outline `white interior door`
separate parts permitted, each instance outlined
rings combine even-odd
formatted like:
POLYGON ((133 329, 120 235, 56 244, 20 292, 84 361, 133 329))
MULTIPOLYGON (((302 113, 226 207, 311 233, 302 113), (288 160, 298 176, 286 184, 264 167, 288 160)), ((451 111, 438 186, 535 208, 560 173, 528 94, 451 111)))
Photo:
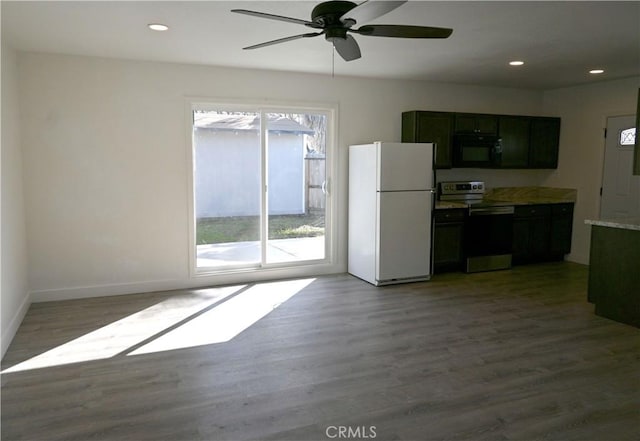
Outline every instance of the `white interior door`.
POLYGON ((623 116, 621 117, 612 117, 607 119, 607 135, 605 145, 602 190, 600 210, 600 219, 640 217, 640 177, 632 174, 635 131, 635 116, 623 116))

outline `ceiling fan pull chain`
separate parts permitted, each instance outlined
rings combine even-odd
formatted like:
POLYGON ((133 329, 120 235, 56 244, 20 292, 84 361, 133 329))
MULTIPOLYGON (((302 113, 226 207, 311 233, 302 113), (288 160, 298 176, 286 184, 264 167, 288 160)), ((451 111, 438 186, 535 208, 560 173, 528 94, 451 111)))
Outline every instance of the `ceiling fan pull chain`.
POLYGON ((334 78, 335 74, 335 52, 336 52, 334 43, 332 43, 332 79, 334 78))

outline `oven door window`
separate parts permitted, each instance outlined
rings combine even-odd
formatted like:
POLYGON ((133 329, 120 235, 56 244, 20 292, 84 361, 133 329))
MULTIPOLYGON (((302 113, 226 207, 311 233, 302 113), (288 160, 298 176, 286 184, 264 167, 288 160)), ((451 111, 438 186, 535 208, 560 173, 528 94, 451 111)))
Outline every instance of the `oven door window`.
POLYGON ((465 253, 467 257, 486 256, 494 255, 511 254, 512 250, 513 222, 513 215, 509 214, 497 214, 495 215, 470 215, 467 219, 465 226, 465 253))

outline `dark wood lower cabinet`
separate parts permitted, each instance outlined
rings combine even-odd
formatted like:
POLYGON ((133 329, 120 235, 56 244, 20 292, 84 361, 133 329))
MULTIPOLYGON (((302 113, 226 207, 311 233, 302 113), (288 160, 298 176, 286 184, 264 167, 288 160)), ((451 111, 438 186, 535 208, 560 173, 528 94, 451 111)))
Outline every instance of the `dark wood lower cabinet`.
MULTIPOLYGON (((573 223, 573 203, 564 203, 560 204, 541 204, 516 206, 513 221, 512 261, 514 265, 563 260, 565 255, 571 252, 572 227, 573 223)), ((462 270, 464 265, 463 240, 466 209, 442 209, 434 211, 433 264, 433 273, 462 270)))
POLYGON ((564 255, 570 253, 571 249, 572 230, 573 222, 573 210, 574 204, 556 204, 552 206, 550 241, 550 255, 553 260, 562 260, 564 255))
POLYGON ((550 241, 551 209, 549 205, 527 205, 515 207, 514 220, 513 253, 513 264, 533 263, 546 260, 549 248, 550 241))
POLYGON ((462 269, 463 261, 463 246, 462 242, 463 238, 464 221, 466 214, 466 209, 447 209, 443 210, 435 210, 434 215, 433 265, 434 273, 440 273, 448 271, 457 271, 462 269))
POLYGON ((569 253, 571 249, 571 242, 573 218, 573 203, 565 204, 545 204, 516 206, 514 216, 513 257, 513 264, 522 264, 558 260, 563 260, 565 254, 569 253))

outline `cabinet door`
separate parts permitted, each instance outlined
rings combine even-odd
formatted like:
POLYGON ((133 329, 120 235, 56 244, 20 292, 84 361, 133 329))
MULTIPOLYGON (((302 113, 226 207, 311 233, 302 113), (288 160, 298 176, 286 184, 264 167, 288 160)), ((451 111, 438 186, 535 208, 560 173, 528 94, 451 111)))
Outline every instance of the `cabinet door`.
POLYGON ((540 261, 545 260, 549 256, 550 240, 550 217, 536 217, 529 220, 530 236, 530 258, 534 261, 540 261))
POLYGON ((508 116, 504 116, 499 118, 499 135, 502 140, 502 155, 501 168, 526 168, 529 163, 530 118, 526 117, 508 116))
POLYGON ((455 133, 467 134, 476 132, 476 116, 472 114, 455 114, 455 133))
POLYGON ((418 116, 418 142, 433 142, 436 144, 435 163, 435 168, 452 168, 452 147, 453 119, 451 114, 442 113, 440 114, 430 114, 420 113, 418 116), (427 140, 427 138, 433 138, 433 140, 427 140))
POLYGON ((513 226, 513 241, 512 246, 513 264, 524 263, 529 259, 529 246, 530 240, 529 227, 529 223, 527 219, 514 219, 513 226))
POLYGON ((402 113, 402 142, 410 142, 433 143, 436 145, 434 166, 438 169, 452 168, 452 145, 453 123, 453 114, 445 112, 412 111, 402 113))
POLYGON ((464 221, 466 214, 466 209, 442 209, 434 211, 433 215, 434 223, 433 260, 434 272, 444 272, 450 270, 457 271, 462 269, 463 261, 463 241, 464 221))
POLYGON ((531 121, 530 148, 530 159, 529 163, 531 168, 557 168, 559 148, 560 124, 560 118, 534 117, 531 121))
POLYGON ((498 133, 498 117, 491 115, 479 115, 476 119, 476 132, 480 134, 489 134, 494 135, 498 133))
POLYGON ((551 257, 557 259, 562 259, 564 255, 570 253, 571 249, 572 230, 573 220, 573 204, 559 204, 552 207, 551 229, 550 248, 551 257))
POLYGON ((513 260, 514 264, 519 264, 547 260, 550 254, 551 209, 551 205, 526 205, 526 206, 516 206, 514 217, 513 252, 513 260))
POLYGON ((550 220, 548 217, 535 217, 531 218, 514 219, 514 223, 513 246, 512 250, 513 258, 513 263, 518 264, 532 262, 545 261, 549 254, 550 220))
POLYGON ((571 252, 571 243, 572 225, 573 221, 572 217, 566 216, 561 216, 559 217, 553 217, 551 227, 551 239, 550 250, 552 257, 558 258, 571 252))
POLYGON ((471 133, 493 135, 497 134, 498 126, 498 120, 497 116, 493 115, 462 113, 457 113, 455 116, 455 133, 466 134, 471 133))
POLYGON ((442 272, 448 269, 456 270, 462 268, 462 247, 463 227, 463 223, 452 223, 450 224, 435 224, 434 233, 433 255, 434 263, 434 272, 442 272))

